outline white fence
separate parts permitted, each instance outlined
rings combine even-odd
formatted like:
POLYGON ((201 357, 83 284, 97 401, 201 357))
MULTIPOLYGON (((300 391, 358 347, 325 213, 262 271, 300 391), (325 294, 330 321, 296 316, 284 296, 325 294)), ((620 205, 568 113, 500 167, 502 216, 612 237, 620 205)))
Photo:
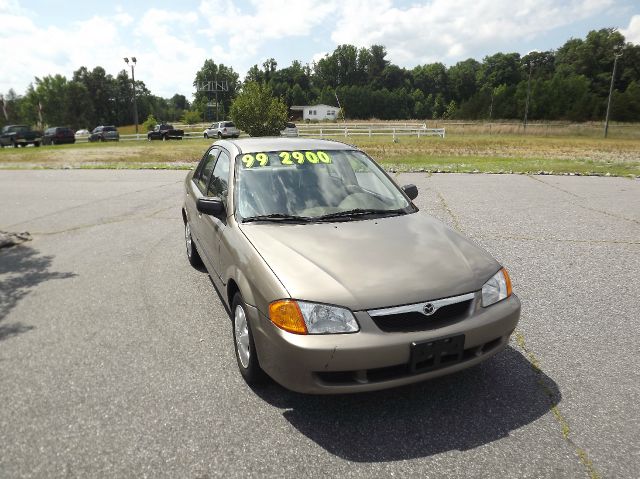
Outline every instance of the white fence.
MULTIPOLYGON (((393 123, 350 123, 345 125, 333 124, 297 124, 299 136, 303 137, 326 138, 345 137, 369 137, 384 136, 396 138, 410 136, 419 138, 423 137, 434 136, 445 138, 445 128, 427 128, 425 124, 393 123)), ((147 140, 147 133, 139 133, 137 134, 120 134, 120 141, 136 141, 147 140)), ((203 131, 189 131, 185 132, 184 139, 203 139, 203 131)), ((76 142, 84 142, 88 141, 88 136, 76 137, 76 142)), ((182 126, 176 126, 176 128, 182 128, 182 126)))
POLYGON ((315 124, 310 124, 298 125, 299 135, 307 137, 317 137, 321 138, 330 137, 349 137, 362 136, 371 138, 375 136, 391 136, 395 139, 401 136, 414 136, 418 138, 428 136, 437 136, 445 139, 445 128, 427 128, 425 124, 420 125, 398 124, 387 124, 375 123, 373 124, 348 124, 341 126, 334 124, 327 125, 315 124))

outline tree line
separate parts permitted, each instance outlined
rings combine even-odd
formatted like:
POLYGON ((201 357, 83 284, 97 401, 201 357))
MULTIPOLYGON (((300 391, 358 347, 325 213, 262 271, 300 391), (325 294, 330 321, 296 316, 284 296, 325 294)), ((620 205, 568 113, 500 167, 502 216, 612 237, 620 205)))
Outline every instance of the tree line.
MULTIPOLYGON (((344 44, 311 65, 296 61, 282 69, 273 58, 251 67, 242 82, 233 68, 207 59, 195 76, 193 100, 177 94, 167 99, 153 95, 142 81, 136 81, 137 106, 141 121, 151 115, 161 120, 193 122, 227 118, 234 100, 243 88, 254 83, 267 88, 288 106, 322 103, 337 106, 338 98, 347 118, 356 119, 499 119, 522 119, 529 95, 528 119, 533 120, 558 120, 579 121, 602 120, 605 114, 615 55, 619 55, 613 93, 611 119, 619 121, 640 121, 640 46, 627 43, 621 32, 608 28, 589 32, 584 39, 572 38, 556 50, 529 53, 523 56, 517 53, 498 53, 485 57, 481 62, 470 58, 448 67, 438 62, 407 69, 390 63, 384 45, 374 45, 367 49, 344 44), (206 81, 217 81, 223 86, 218 93, 198 89, 206 81)), ((76 128, 107 124, 121 125, 133 123, 132 84, 126 70, 122 70, 114 77, 98 66, 91 71, 83 67, 74 72, 70 81, 61 75, 38 77, 21 97, 11 90, 5 95, 0 124, 16 123, 69 125, 76 128)))
MULTIPOLYGON (((3 96, 0 114, 0 126, 7 124, 22 124, 37 125, 41 127, 64 125, 75 129, 86 128, 91 129, 98 125, 126 125, 134 123, 132 81, 126 70, 120 71, 115 77, 107 73, 103 67, 97 66, 92 71, 83 66, 74 72, 71 80, 61 75, 37 76, 24 95, 19 96, 13 89, 3 96)), ((142 81, 136 80, 135 85, 139 118, 144 119, 150 114, 167 121, 180 119, 190 109, 190 104, 184 95, 177 94, 167 99, 153 95, 142 81)))

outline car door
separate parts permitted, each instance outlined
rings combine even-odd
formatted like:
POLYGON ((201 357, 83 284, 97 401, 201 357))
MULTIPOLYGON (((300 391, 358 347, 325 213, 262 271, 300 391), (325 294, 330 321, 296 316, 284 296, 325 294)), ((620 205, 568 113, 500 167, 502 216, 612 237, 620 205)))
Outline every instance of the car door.
POLYGON ((223 277, 223 271, 220 252, 220 247, 221 239, 224 234, 227 227, 227 202, 230 172, 230 155, 225 149, 221 148, 214 167, 208 187, 206 196, 220 198, 225 206, 225 213, 219 217, 202 214, 200 225, 202 233, 207 242, 212 242, 213 246, 206 254, 212 254, 208 259, 212 264, 218 278, 224 282, 223 277))
POLYGON ((196 204, 198 199, 206 196, 208 187, 218 154, 220 149, 216 146, 209 148, 201 160, 196 170, 192 179, 187 186, 187 197, 185 203, 187 211, 187 218, 190 225, 192 236, 196 242, 197 249, 202 253, 201 257, 209 267, 213 267, 206 258, 213 256, 206 251, 217 247, 203 234, 202 221, 203 215, 197 209, 196 204))

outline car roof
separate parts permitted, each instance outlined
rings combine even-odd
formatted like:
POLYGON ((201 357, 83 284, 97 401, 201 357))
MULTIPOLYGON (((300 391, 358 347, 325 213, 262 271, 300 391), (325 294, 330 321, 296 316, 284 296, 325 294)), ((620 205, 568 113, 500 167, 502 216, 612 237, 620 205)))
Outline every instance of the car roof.
POLYGON ((239 149, 240 153, 251 153, 271 151, 314 150, 356 150, 356 147, 338 141, 296 137, 297 138, 285 137, 257 137, 253 138, 245 138, 230 140, 222 140, 232 143, 239 149))

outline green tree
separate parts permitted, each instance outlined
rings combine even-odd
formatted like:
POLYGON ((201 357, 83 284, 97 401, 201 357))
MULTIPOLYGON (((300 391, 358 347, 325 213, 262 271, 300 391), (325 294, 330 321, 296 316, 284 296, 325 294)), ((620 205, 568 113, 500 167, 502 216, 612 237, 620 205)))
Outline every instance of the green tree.
POLYGON ((200 112, 196 111, 185 111, 182 118, 182 122, 191 125, 195 124, 201 121, 202 117, 200 112))
POLYGON ((212 59, 207 59, 200 70, 196 74, 193 84, 196 89, 200 85, 206 82, 226 82, 228 89, 227 91, 220 91, 216 93, 211 91, 197 91, 194 95, 193 107, 196 110, 204 112, 207 119, 213 119, 216 115, 216 111, 219 116, 225 117, 229 110, 230 106, 240 87, 239 76, 233 69, 222 64, 217 65, 212 59), (217 99, 218 103, 218 108, 207 106, 217 99))
POLYGON ((151 113, 147 118, 142 124, 143 130, 148 132, 153 130, 158 123, 154 116, 151 113))
POLYGON ((273 96, 271 89, 268 86, 253 82, 245 85, 234 101, 231 107, 230 115, 237 127, 246 132, 251 136, 273 136, 279 134, 287 120, 288 116, 287 106, 281 99, 273 96))

